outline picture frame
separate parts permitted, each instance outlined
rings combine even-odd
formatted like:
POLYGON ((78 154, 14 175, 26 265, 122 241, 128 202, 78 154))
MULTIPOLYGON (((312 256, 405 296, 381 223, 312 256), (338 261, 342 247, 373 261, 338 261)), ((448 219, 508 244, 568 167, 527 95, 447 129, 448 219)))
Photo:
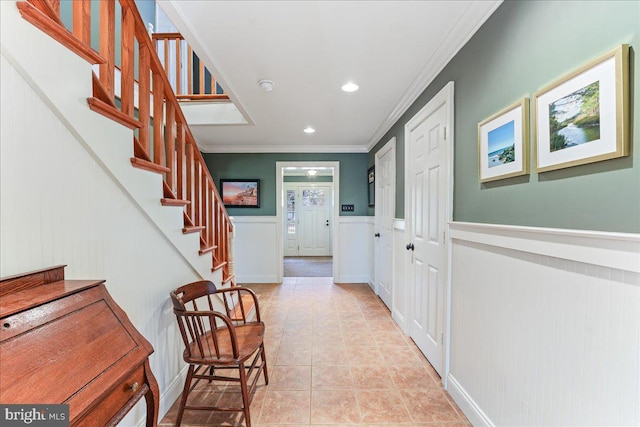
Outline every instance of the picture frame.
POLYGON ((260 208, 260 179, 220 179, 220 195, 224 203, 225 207, 244 208, 260 208))
POLYGON ((529 98, 522 99, 478 123, 478 159, 479 181, 482 183, 529 174, 529 98))
POLYGON ((611 159, 629 155, 629 45, 623 44, 552 83, 534 94, 534 111, 535 169, 538 173, 611 159))
POLYGON ((368 206, 371 207, 375 206, 375 166, 373 166, 368 169, 368 206))

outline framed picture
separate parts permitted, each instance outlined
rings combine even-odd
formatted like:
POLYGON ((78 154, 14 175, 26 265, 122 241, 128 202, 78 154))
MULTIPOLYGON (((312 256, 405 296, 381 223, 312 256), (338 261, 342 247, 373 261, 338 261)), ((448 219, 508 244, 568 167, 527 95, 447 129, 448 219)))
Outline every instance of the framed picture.
POLYGON ((518 102, 504 109, 479 123, 478 130, 479 178, 481 183, 527 174, 529 170, 528 166, 529 112, 529 98, 524 98, 518 102))
POLYGON ((373 166, 368 169, 368 206, 371 207, 375 206, 375 166, 373 166))
POLYGON ((605 55, 587 64, 536 93, 534 97, 535 171, 541 172, 590 163, 629 155, 629 122, 628 118, 629 96, 629 45, 622 45, 605 55))
POLYGON ((260 208, 260 179, 220 179, 220 189, 222 200, 226 207, 260 208))

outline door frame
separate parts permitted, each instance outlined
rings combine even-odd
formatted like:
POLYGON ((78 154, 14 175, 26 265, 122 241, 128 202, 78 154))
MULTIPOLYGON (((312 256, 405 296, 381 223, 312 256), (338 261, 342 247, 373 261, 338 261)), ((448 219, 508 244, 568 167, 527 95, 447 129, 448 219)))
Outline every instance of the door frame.
MULTIPOLYGON (((397 168, 396 147, 396 137, 394 136, 379 150, 375 154, 375 170, 376 172, 380 170, 379 164, 382 157, 391 151, 393 158, 393 168, 392 179, 393 199, 394 203, 393 210, 394 210, 393 217, 395 220, 396 216, 395 208, 396 196, 396 172, 397 168)), ((395 291, 394 274, 395 254, 393 250, 393 225, 392 230, 391 242, 392 248, 391 271, 391 277, 393 290, 395 291)), ((379 203, 378 202, 374 207, 375 228, 378 229, 380 224, 379 203)), ((379 180, 375 179, 375 201, 379 202, 381 200, 379 192, 379 180)), ((378 272, 377 268, 374 268, 374 275, 375 291, 376 295, 379 295, 378 283, 378 272)), ((374 264, 377 259, 377 254, 378 242, 376 241, 374 248, 374 264)), ((395 292, 392 291, 392 299, 390 311, 393 313, 395 304, 393 296, 395 292)))
MULTIPOLYGON (((448 390, 448 377, 450 365, 451 301, 451 250, 449 225, 453 220, 454 160, 454 82, 450 81, 434 96, 404 126, 405 148, 405 236, 406 243, 410 242, 413 231, 411 213, 411 196, 413 188, 410 178, 411 172, 408 167, 412 158, 411 145, 408 140, 411 132, 431 114, 443 105, 446 105, 445 136, 448 148, 447 153, 448 173, 445 177, 448 181, 446 198, 447 202, 445 208, 445 228, 444 226, 446 252, 444 273, 446 274, 445 281, 444 317, 444 331, 443 360, 444 364, 443 369, 444 374, 442 378, 444 388, 448 390)), ((407 306, 407 312, 405 316, 408 334, 410 323, 413 319, 412 307, 407 306)), ((407 286, 405 293, 406 301, 412 301, 412 286, 407 286)), ((405 272, 409 273, 410 265, 409 258, 405 255, 405 272)))
MULTIPOLYGON (((298 191, 302 187, 312 188, 321 187, 330 187, 332 195, 331 201, 334 202, 333 198, 334 186, 333 181, 329 182, 283 182, 283 197, 286 190, 294 188, 298 191)), ((283 225, 282 223, 283 231, 283 255, 284 257, 285 228, 286 218, 283 204, 283 225)), ((299 214, 300 205, 297 195, 296 198, 296 217, 299 223, 301 217, 299 214)), ((333 229, 330 230, 329 242, 331 249, 330 253, 333 253, 333 229)), ((332 214, 331 223, 335 222, 335 218, 333 218, 333 209, 331 213, 332 214)), ((296 234, 296 242, 299 243, 299 236, 296 234)))
POLYGON ((282 283, 284 272, 284 199, 284 169, 287 167, 328 167, 333 169, 333 224, 331 225, 332 243, 333 273, 334 283, 339 280, 338 274, 339 270, 339 235, 337 228, 339 221, 339 208, 340 168, 340 161, 276 161, 276 234, 277 238, 276 253, 276 259, 278 260, 277 275, 277 281, 282 283))

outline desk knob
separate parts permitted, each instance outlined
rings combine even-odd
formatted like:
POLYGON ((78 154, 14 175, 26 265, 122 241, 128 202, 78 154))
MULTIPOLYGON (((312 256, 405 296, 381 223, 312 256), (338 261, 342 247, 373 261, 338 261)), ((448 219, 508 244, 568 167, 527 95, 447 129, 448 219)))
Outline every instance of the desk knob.
POLYGON ((139 383, 137 382, 135 382, 129 387, 132 392, 136 392, 137 391, 139 387, 139 383))

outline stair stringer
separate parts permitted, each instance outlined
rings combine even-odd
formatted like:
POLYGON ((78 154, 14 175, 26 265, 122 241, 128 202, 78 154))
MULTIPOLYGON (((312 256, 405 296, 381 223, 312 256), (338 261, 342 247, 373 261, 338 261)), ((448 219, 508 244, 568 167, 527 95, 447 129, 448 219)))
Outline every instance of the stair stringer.
POLYGON ((200 243, 200 233, 183 234, 183 208, 176 206, 162 206, 160 200, 163 196, 162 175, 134 168, 129 160, 133 157, 133 131, 89 109, 86 99, 92 96, 92 68, 90 64, 21 18, 15 1, 0 1, 0 47, 3 54, 56 116, 75 137, 103 170, 177 250, 203 280, 210 280, 218 286, 222 283, 222 270, 211 272, 212 259, 211 254, 199 255, 200 243))

